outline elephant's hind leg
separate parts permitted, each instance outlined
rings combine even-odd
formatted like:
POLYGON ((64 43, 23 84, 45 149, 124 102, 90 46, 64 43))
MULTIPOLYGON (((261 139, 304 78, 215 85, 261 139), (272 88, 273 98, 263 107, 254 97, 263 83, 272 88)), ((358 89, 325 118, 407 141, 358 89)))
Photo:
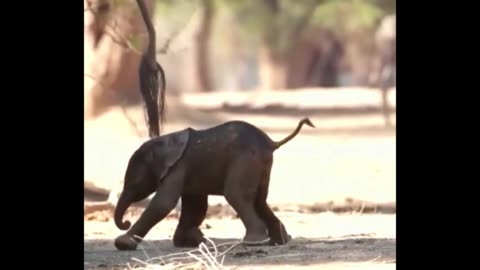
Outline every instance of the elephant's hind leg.
POLYGON ((254 206, 255 194, 259 184, 261 175, 261 171, 260 169, 261 163, 249 156, 242 157, 238 157, 236 161, 232 162, 226 181, 224 195, 228 203, 232 206, 239 216, 246 229, 246 233, 243 239, 247 244, 254 245, 267 244, 269 239, 267 232, 267 228, 262 220, 258 215, 254 206))
POLYGON ((271 209, 268 205, 266 201, 268 193, 268 181, 267 184, 263 183, 260 185, 255 202, 255 207, 258 214, 263 220, 267 226, 271 245, 281 245, 285 244, 291 240, 291 236, 287 234, 285 227, 281 221, 277 218, 271 209))
POLYGON ((174 245, 177 247, 197 247, 200 243, 204 241, 203 234, 199 228, 199 227, 205 218, 207 212, 208 206, 208 195, 182 195, 181 213, 180 220, 175 232, 173 239, 174 245))

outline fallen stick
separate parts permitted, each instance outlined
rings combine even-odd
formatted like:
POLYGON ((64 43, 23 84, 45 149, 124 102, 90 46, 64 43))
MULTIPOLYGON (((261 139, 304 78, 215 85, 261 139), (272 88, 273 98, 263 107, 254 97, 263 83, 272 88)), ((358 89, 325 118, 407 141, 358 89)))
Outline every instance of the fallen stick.
POLYGON ((110 202, 106 201, 102 202, 85 202, 84 205, 84 215, 87 215, 94 212, 98 211, 109 210, 114 211, 115 207, 110 202))

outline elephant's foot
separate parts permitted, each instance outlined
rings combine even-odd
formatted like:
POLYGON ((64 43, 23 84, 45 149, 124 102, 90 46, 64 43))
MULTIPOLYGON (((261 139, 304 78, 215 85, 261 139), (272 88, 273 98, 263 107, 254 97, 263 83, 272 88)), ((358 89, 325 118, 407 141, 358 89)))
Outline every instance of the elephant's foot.
POLYGON ((203 234, 200 229, 196 228, 191 228, 193 229, 185 230, 177 230, 174 235, 173 240, 175 246, 178 247, 198 247, 201 243, 205 241, 203 234))
POLYGON ((280 222, 277 226, 272 228, 272 231, 268 231, 271 239, 269 244, 272 245, 284 245, 291 241, 292 237, 287 232, 284 225, 280 222))
POLYGON ((115 239, 114 244, 117 249, 122 251, 131 250, 136 250, 138 243, 134 238, 134 237, 127 234, 124 234, 119 236, 115 239))
POLYGON ((269 236, 265 233, 247 233, 243 239, 244 244, 248 246, 255 246, 268 245, 270 241, 270 240, 269 236))
POLYGON ((291 235, 287 234, 288 235, 281 237, 283 238, 277 239, 270 239, 269 245, 284 245, 291 241, 292 238, 291 235))

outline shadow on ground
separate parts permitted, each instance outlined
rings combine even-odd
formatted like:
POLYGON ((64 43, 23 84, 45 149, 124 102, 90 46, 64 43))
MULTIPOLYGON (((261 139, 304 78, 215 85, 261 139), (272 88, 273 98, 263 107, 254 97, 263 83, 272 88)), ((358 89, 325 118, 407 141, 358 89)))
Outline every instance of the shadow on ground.
MULTIPOLYGON (((363 262, 372 261, 386 263, 396 263, 396 239, 366 237, 362 235, 355 235, 337 239, 318 239, 296 238, 286 245, 280 246, 247 247, 239 245, 230 250, 225 256, 224 265, 229 266, 236 266, 255 265, 270 266, 274 269, 276 265, 288 265, 297 266, 318 265, 330 263, 363 262)), ((148 259, 189 250, 173 247, 171 240, 164 240, 150 241, 142 245, 144 250, 140 248, 136 251, 117 251, 113 245, 113 240, 85 240, 84 249, 84 269, 121 269, 128 263, 133 266, 140 265, 132 259, 138 259, 144 262, 148 259)), ((218 248, 220 253, 233 245, 239 239, 228 239, 212 238, 217 246, 226 244, 218 248)), ((184 263, 192 262, 192 259, 184 259, 180 261, 184 263)))

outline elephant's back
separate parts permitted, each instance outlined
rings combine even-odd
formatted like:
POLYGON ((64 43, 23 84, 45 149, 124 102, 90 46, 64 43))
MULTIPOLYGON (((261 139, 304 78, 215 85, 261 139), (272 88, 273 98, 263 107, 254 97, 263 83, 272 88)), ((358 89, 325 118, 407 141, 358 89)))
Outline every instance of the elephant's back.
POLYGON ((252 148, 264 151, 273 151, 275 146, 274 143, 267 134, 255 126, 247 122, 237 120, 233 121, 229 121, 211 128, 202 130, 196 130, 191 133, 190 141, 191 145, 190 150, 203 153, 206 156, 215 155, 222 158, 228 158, 248 148, 252 148))
POLYGON ((257 150, 266 151, 274 151, 274 144, 270 137, 263 131, 257 127, 247 122, 241 121, 232 121, 228 123, 230 128, 236 136, 235 140, 233 142, 234 144, 242 149, 246 149, 253 148, 257 150))

